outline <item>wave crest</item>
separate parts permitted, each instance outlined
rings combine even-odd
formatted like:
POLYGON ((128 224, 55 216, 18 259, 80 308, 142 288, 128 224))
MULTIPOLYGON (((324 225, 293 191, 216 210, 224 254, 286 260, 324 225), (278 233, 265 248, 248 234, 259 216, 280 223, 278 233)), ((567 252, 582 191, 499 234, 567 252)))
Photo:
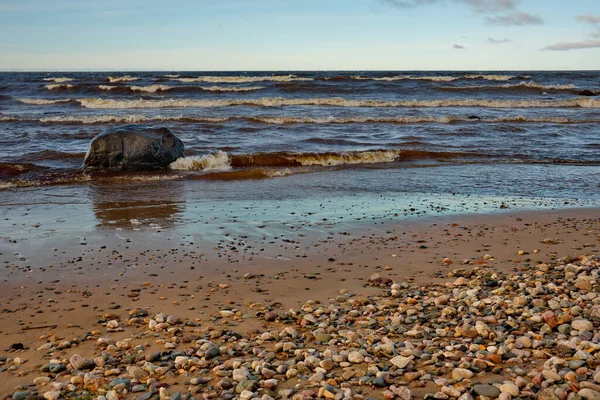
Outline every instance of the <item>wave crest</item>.
POLYGON ((521 82, 517 84, 491 85, 479 85, 457 86, 446 86, 440 87, 440 89, 450 91, 479 90, 515 90, 532 89, 546 91, 572 91, 577 89, 576 86, 571 84, 567 85, 544 85, 536 83, 533 80, 528 82, 521 82))
POLYGON ((49 77, 42 80, 47 81, 60 83, 72 81, 74 80, 72 78, 62 77, 49 77))
MULTIPOLYGON (((144 100, 146 99, 126 100, 92 98, 76 99, 82 107, 93 109, 119 109, 142 108, 181 108, 192 107, 201 108, 235 106, 279 107, 284 106, 317 106, 390 108, 388 107, 429 108, 456 107, 515 108, 572 108, 576 107, 589 108, 600 108, 600 100, 585 97, 563 100, 540 100, 534 99, 512 100, 462 99, 428 100, 403 100, 395 101, 346 99, 337 97, 331 98, 301 98, 293 99, 281 97, 277 98, 239 99, 208 100, 184 99, 144 100)), ((25 99, 31 104, 53 104, 59 102, 67 102, 71 100, 55 100, 25 99)))
POLYGON ((124 82, 128 82, 138 80, 139 78, 127 75, 119 77, 114 77, 110 76, 107 78, 108 82, 113 83, 124 82))
POLYGON ((185 83, 198 82, 221 83, 243 83, 264 82, 268 81, 279 82, 304 81, 312 81, 312 78, 303 78, 292 75, 282 75, 280 76, 276 75, 274 76, 201 76, 194 78, 177 78, 177 80, 185 83))
POLYGON ((47 99, 31 98, 18 98, 17 101, 18 101, 25 104, 32 105, 51 105, 55 104, 68 103, 72 101, 69 99, 61 99, 51 100, 47 99))
POLYGON ((51 84, 44 86, 49 90, 62 90, 75 88, 75 85, 69 84, 51 84))
POLYGON ((217 151, 207 155, 199 156, 181 157, 169 165, 172 170, 187 171, 201 170, 202 171, 227 171, 232 168, 228 154, 222 151, 217 151))

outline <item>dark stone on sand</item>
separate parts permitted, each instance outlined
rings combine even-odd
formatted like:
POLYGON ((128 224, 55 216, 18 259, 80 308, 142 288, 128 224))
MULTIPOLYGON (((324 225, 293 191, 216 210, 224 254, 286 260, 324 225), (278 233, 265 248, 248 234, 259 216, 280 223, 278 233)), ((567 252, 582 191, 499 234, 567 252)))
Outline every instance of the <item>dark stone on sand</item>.
POLYGON ((9 347, 13 350, 22 350, 24 349, 24 345, 21 343, 14 343, 9 347))
POLYGON ((487 384, 478 384, 473 387, 474 392, 480 396, 485 396, 491 398, 496 398, 500 395, 501 391, 497 388, 491 385, 487 384))
POLYGON ((594 92, 590 90, 583 90, 579 92, 578 91, 578 95, 583 96, 598 96, 598 93, 594 92))
POLYGON ((48 372, 55 373, 59 373, 66 370, 66 366, 62 364, 49 364, 48 367, 48 372))
POLYGON ((26 391, 17 391, 12 395, 12 399, 15 400, 24 400, 28 397, 30 393, 26 391))
POLYGON ((184 146, 181 140, 171 133, 169 129, 163 127, 159 128, 142 125, 127 125, 111 129, 97 136, 92 140, 84 161, 84 168, 91 169, 124 171, 129 170, 154 170, 167 169, 170 163, 183 156, 184 146))
POLYGON ((381 377, 377 377, 373 380, 373 384, 374 386, 379 388, 386 387, 387 385, 383 377, 379 376, 381 377))
POLYGON ((220 351, 218 347, 215 346, 208 348, 205 354, 205 358, 208 360, 209 359, 211 359, 220 355, 220 351))

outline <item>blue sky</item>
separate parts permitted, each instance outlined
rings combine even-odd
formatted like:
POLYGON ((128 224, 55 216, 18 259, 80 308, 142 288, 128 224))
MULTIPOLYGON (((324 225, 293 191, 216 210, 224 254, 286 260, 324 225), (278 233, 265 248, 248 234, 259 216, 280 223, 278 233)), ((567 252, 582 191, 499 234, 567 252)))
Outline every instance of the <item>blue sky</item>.
POLYGON ((445 70, 600 69, 600 0, 236 0, 0 0, 0 69, 7 70, 346 70, 380 69, 393 70, 445 70))

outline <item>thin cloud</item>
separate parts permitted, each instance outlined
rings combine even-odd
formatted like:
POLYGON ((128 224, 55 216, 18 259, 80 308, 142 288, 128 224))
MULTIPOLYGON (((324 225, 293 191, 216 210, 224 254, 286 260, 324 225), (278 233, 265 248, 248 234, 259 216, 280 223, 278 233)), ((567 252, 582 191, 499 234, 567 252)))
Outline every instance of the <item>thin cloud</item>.
POLYGON ((486 42, 490 44, 502 44, 511 43, 513 42, 509 39, 496 39, 489 37, 488 37, 486 42))
POLYGON ((380 0, 380 3, 389 5, 401 8, 411 8, 423 5, 428 5, 438 3, 445 0, 380 0))
POLYGON ((596 48, 600 48, 600 40, 586 40, 588 41, 570 42, 560 42, 546 47, 540 50, 545 51, 566 51, 582 49, 596 48))
POLYGON ((517 4, 517 0, 459 0, 470 6, 475 12, 483 14, 502 12, 507 11, 514 10, 517 4))
POLYGON ((576 17, 577 20, 581 22, 592 24, 600 24, 600 16, 597 16, 589 14, 584 14, 576 17))
POLYGON ((453 47, 454 49, 461 50, 465 49, 465 47, 457 44, 454 44, 453 47))
POLYGON ((545 22, 538 16, 517 10, 517 6, 520 0, 379 0, 379 3, 404 9, 411 8, 415 8, 420 6, 453 2, 467 5, 475 14, 482 15, 487 15, 486 20, 489 24, 495 25, 508 26, 540 25, 545 22))
POLYGON ((519 11, 515 11, 511 13, 506 15, 500 15, 492 17, 486 17, 486 22, 492 25, 507 26, 543 25, 544 23, 543 19, 535 15, 524 12, 519 11))

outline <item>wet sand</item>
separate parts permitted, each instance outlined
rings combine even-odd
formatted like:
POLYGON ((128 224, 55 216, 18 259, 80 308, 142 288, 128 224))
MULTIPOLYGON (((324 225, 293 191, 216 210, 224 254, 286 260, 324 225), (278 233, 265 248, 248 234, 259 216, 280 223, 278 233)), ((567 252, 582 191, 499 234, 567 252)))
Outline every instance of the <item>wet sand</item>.
MULTIPOLYGON (((0 286, 0 354, 10 359, 1 367, 0 394, 11 395, 19 385, 25 385, 42 375, 38 368, 52 359, 68 360, 75 353, 91 358, 100 352, 94 345, 98 337, 119 339, 139 336, 132 342, 149 344, 145 350, 160 349, 161 343, 138 334, 144 330, 135 325, 127 326, 129 310, 148 309, 150 317, 160 312, 196 322, 198 330, 208 334, 215 330, 225 329, 246 336, 255 336, 274 328, 264 317, 265 310, 276 312, 299 308, 309 300, 327 304, 345 291, 364 297, 382 295, 382 287, 368 283, 373 274, 379 274, 386 288, 388 281, 428 287, 456 280, 448 275, 453 269, 484 267, 507 274, 540 262, 550 262, 561 257, 598 254, 600 242, 600 209, 550 210, 487 215, 443 216, 420 221, 326 226, 321 232, 305 233, 291 226, 288 235, 265 235, 264 240, 233 233, 213 243, 194 243, 192 238, 170 236, 168 229, 161 235, 133 231, 111 236, 102 231, 57 242, 45 239, 43 249, 30 244, 15 243, 11 254, 7 243, 3 247, 3 268, 0 286), (51 354, 37 349, 50 339, 71 341, 70 347, 54 350, 51 354), (118 319, 124 332, 107 332, 106 321, 118 319), (14 357, 24 358, 28 361, 10 371, 14 357), (22 343, 24 350, 8 350, 14 343, 22 343), (82 341, 87 336, 95 340, 82 341)), ((169 391, 186 393, 185 375, 165 379, 173 384, 169 391)), ((423 388, 412 388, 416 397, 438 391, 430 382, 423 388)), ((371 397, 383 397, 384 388, 376 388, 371 397)), ((483 375, 482 380, 493 380, 495 375, 491 373, 483 375)), ((279 387, 292 387, 288 381, 279 387)), ((177 351, 186 347, 176 343, 177 351)), ((37 385, 41 393, 48 389, 37 385)), ((295 378, 289 381, 303 384, 295 378)))

